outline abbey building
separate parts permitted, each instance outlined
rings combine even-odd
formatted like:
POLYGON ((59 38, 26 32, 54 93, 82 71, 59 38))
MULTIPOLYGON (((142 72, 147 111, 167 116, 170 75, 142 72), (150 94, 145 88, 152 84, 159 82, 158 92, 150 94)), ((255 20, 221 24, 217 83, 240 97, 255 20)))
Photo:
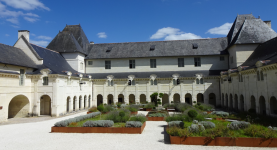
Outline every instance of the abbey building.
POLYGON ((111 104, 119 102, 131 104, 143 103, 151 101, 150 95, 155 92, 164 93, 162 104, 177 102, 192 104, 196 101, 243 111, 254 109, 258 113, 269 115, 277 115, 277 97, 276 93, 277 85, 277 43, 276 39, 277 33, 271 29, 271 22, 262 20, 251 15, 237 15, 227 37, 190 40, 160 41, 98 44, 89 41, 80 25, 68 25, 60 32, 56 36, 45 49, 29 42, 29 31, 20 29, 18 39, 14 46, 0 45, 0 67, 0 121, 5 121, 9 118, 16 117, 24 117, 30 115, 46 115, 57 116, 104 103, 111 104))

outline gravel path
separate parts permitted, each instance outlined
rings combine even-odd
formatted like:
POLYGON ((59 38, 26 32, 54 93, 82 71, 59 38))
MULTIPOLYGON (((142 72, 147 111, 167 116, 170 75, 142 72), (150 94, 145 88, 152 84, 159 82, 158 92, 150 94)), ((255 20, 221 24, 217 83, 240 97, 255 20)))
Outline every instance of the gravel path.
MULTIPOLYGON (((85 114, 85 111, 77 114, 49 120, 39 122, 35 122, 19 124, 13 124, 0 126, 0 149, 3 150, 10 149, 8 150, 17 149, 25 150, 40 149, 58 149, 75 150, 82 149, 80 150, 93 149, 105 149, 109 150, 120 149, 120 150, 125 149, 151 150, 158 149, 158 150, 165 149, 172 149, 176 150, 180 149, 211 150, 221 149, 236 150, 241 149, 246 150, 261 149, 265 149, 263 148, 232 147, 225 147, 199 146, 173 145, 169 144, 169 138, 165 131, 166 122, 162 121, 155 122, 153 121, 147 121, 146 126, 142 134, 103 134, 89 133, 85 134, 71 133, 50 133, 51 127, 55 122, 85 114)), ((148 112, 139 112, 145 114, 148 112)))

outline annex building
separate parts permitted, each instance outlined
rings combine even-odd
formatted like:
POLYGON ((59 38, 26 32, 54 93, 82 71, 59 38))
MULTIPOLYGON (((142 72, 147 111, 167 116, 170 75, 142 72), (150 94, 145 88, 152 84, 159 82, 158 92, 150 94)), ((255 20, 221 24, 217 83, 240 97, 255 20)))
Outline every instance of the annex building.
POLYGON ((45 49, 29 42, 29 31, 21 29, 18 33, 18 39, 13 46, 0 44, 0 99, 0 121, 5 121, 9 118, 16 117, 24 117, 30 115, 46 115, 57 116, 104 103, 111 104, 119 102, 129 104, 151 102, 150 95, 155 92, 164 93, 161 104, 172 103, 188 103, 192 105, 196 102, 201 102, 243 111, 254 109, 258 114, 277 115, 277 78, 277 33, 271 29, 271 21, 263 21, 250 14, 237 16, 227 37, 190 40, 162 41, 114 43, 97 44, 89 41, 80 25, 68 25, 61 31, 55 37, 45 49))

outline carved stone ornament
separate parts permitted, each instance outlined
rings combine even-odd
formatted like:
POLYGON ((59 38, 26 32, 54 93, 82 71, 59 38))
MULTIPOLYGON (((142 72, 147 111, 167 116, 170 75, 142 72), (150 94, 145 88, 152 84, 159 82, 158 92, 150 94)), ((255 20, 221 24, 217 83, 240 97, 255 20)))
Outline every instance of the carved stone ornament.
POLYGON ((108 75, 107 78, 108 81, 112 81, 114 77, 113 75, 108 75))
POLYGON ((129 75, 128 78, 129 80, 133 81, 135 77, 134 75, 129 75))
POLYGON ((177 80, 180 76, 179 74, 174 74, 172 75, 173 79, 177 80))
POLYGON ((157 77, 157 75, 153 74, 151 76, 150 74, 150 79, 154 81, 157 77))

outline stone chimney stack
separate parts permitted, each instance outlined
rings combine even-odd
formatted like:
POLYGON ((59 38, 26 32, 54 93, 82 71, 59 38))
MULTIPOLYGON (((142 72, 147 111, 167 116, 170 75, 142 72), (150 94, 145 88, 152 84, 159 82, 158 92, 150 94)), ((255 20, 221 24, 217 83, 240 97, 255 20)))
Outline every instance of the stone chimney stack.
POLYGON ((264 21, 264 23, 266 23, 271 29, 271 21, 264 21))
POLYGON ((18 40, 21 36, 22 34, 26 39, 29 43, 30 31, 26 30, 19 30, 18 33, 18 40))

